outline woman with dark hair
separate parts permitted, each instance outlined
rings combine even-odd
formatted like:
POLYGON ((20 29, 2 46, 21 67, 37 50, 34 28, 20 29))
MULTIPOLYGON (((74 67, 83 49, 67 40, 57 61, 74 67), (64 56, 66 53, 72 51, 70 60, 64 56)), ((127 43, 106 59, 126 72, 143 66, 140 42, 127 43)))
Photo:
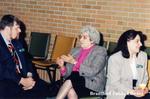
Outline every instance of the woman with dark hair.
POLYGON ((118 41, 117 47, 115 48, 114 52, 115 53, 111 55, 108 61, 108 72, 107 77, 108 77, 106 85, 107 99, 148 99, 148 88, 146 87, 148 78, 147 71, 147 54, 141 50, 142 46, 144 45, 144 41, 142 32, 133 30, 128 30, 121 35, 118 41))

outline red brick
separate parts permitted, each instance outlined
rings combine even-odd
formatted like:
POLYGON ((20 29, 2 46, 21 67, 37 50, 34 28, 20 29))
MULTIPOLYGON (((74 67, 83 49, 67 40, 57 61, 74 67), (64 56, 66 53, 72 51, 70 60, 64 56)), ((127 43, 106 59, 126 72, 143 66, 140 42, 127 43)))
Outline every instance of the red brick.
MULTIPOLYGON (((77 35, 79 34, 80 28, 84 25, 91 25, 95 27, 104 34, 104 38, 108 40, 114 40, 118 39, 119 35, 124 31, 132 28, 143 31, 148 36, 146 37, 150 37, 150 16, 149 12, 150 12, 149 6, 150 4, 150 0, 118 0, 120 1, 112 0, 0 0, 0 17, 1 17, 5 14, 13 14, 17 16, 22 20, 23 20, 26 25, 27 30, 28 34, 32 31, 50 32, 54 34, 77 35)), ((149 38, 147 42, 146 40, 146 44, 149 44, 150 40, 149 38)))

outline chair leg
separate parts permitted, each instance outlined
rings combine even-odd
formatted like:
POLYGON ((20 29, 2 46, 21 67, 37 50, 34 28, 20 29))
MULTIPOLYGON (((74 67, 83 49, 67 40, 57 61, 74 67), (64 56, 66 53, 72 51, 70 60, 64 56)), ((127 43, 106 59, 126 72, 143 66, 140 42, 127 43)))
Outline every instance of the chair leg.
POLYGON ((53 64, 52 66, 53 70, 51 70, 53 73, 53 78, 52 79, 54 83, 56 80, 56 72, 58 65, 57 64, 53 64))
POLYGON ((46 70, 48 74, 50 82, 52 83, 53 81, 52 74, 51 76, 51 71, 49 67, 47 67, 46 70))
POLYGON ((53 80, 55 83, 56 79, 56 68, 54 68, 53 75, 53 80))

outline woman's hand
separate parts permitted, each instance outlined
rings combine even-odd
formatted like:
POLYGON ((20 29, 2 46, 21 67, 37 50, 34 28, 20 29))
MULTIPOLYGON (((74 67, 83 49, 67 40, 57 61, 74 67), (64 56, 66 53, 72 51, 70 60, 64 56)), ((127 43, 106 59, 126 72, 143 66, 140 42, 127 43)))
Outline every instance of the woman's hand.
POLYGON ((76 60, 74 59, 72 55, 68 54, 69 55, 62 55, 61 57, 64 61, 72 64, 76 64, 76 60))
POLYGON ((58 57, 56 60, 56 62, 59 66, 61 68, 65 67, 64 66, 64 60, 63 59, 58 57))

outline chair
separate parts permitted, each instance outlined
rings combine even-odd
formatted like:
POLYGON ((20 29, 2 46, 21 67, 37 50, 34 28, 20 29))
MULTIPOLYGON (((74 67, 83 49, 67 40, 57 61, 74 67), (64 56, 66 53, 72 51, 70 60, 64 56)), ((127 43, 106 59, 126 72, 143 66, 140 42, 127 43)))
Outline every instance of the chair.
POLYGON ((108 41, 104 41, 103 46, 104 47, 107 49, 108 49, 108 41))
POLYGON ((116 48, 117 44, 116 42, 109 42, 108 44, 108 48, 107 52, 108 50, 108 55, 111 55, 115 48, 116 48))
MULTIPOLYGON (((45 33, 35 32, 31 32, 30 38, 29 41, 30 42, 29 45, 28 49, 29 53, 32 58, 32 61, 37 60, 43 60, 47 59, 49 47, 50 44, 51 34, 45 33)), ((45 72, 41 71, 41 69, 37 68, 37 66, 33 63, 38 74, 38 76, 44 80, 47 78, 47 72, 49 71, 45 72)))
POLYGON ((104 44, 104 38, 102 33, 100 32, 99 31, 100 40, 98 45, 101 46, 105 45, 104 44))
POLYGON ((146 47, 145 50, 146 54, 147 52, 148 58, 149 60, 150 58, 150 47, 146 47))
POLYGON ((32 32, 31 33, 30 39, 29 42, 30 40, 29 48, 30 49, 28 49, 30 54, 33 58, 34 59, 46 59, 47 57, 50 43, 51 35, 47 33, 32 32))
POLYGON ((51 82, 55 82, 56 73, 57 65, 55 62, 56 58, 59 57, 64 54, 68 54, 73 47, 75 46, 76 38, 77 37, 69 37, 65 36, 57 35, 55 39, 54 46, 52 51, 51 58, 48 60, 40 61, 42 60, 33 60, 32 62, 38 66, 38 68, 45 69, 48 71, 49 78, 51 82), (52 71, 53 73, 53 78, 50 72, 52 71))

